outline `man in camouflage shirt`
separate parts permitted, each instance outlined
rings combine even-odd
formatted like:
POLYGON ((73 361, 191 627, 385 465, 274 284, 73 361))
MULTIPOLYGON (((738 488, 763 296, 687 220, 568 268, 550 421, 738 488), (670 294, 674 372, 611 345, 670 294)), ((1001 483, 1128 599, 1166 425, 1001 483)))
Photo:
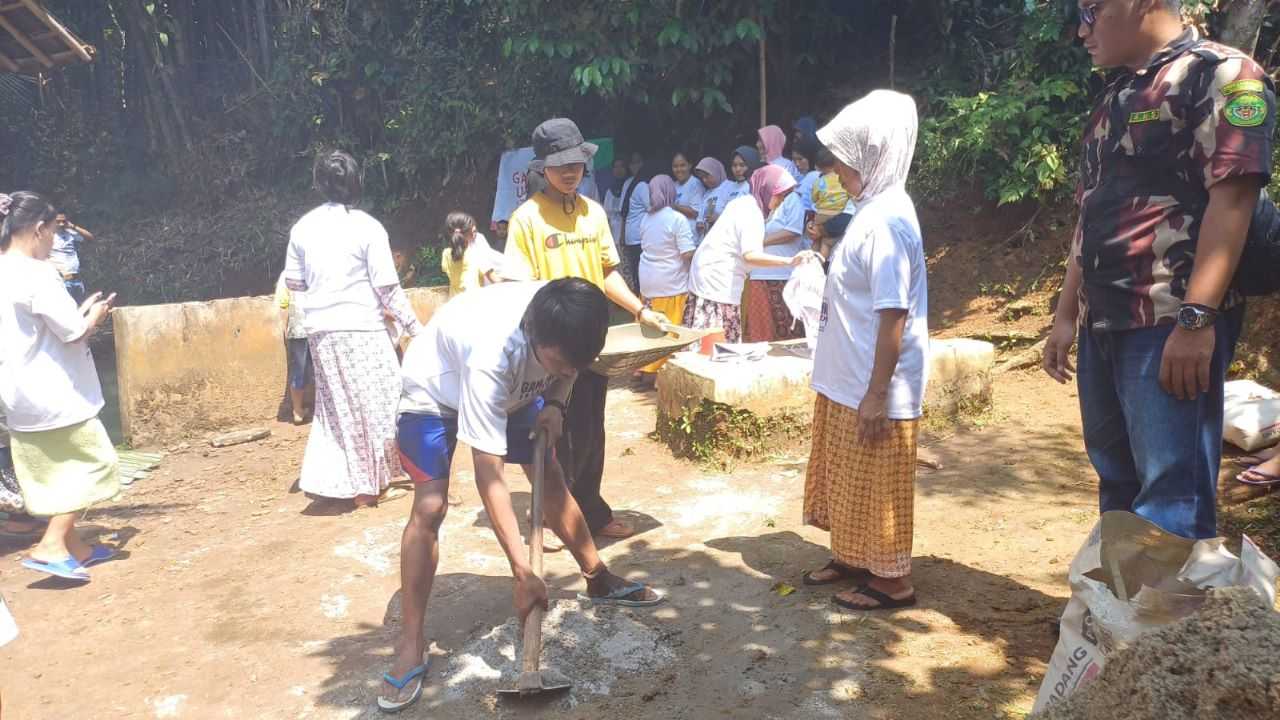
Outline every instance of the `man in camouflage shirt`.
POLYGON ((1182 26, 1178 0, 1083 0, 1078 33, 1097 67, 1113 69, 1108 86, 1086 123, 1077 200, 1080 213, 1054 327, 1045 349, 1044 370, 1063 383, 1075 372, 1068 355, 1079 333, 1078 384, 1086 449, 1099 477, 1101 510, 1129 510, 1178 535, 1196 539, 1216 536, 1215 500, 1223 424, 1223 385, 1244 318, 1243 298, 1230 287, 1260 189, 1269 181, 1275 108, 1274 84, 1257 63, 1237 50, 1201 39, 1194 29, 1182 26))

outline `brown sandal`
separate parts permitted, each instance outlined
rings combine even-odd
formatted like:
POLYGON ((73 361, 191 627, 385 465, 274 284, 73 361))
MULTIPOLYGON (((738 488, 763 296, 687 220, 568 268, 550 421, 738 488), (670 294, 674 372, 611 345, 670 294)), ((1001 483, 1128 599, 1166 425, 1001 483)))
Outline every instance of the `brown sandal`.
POLYGON ((832 559, 828 563, 818 570, 805 572, 802 577, 802 583, 807 586, 824 586, 838 583, 853 579, 868 572, 863 569, 850 567, 832 559), (827 579, 817 579, 813 576, 824 571, 832 571, 837 574, 827 579))

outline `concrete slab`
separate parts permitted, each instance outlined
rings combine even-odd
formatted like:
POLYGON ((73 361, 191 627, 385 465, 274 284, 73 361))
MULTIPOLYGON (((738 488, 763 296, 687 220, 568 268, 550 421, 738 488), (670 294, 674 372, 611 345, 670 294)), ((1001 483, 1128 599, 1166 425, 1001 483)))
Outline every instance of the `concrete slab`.
MULTIPOLYGON (((154 445, 244 425, 246 421, 267 421, 274 418, 283 394, 286 370, 283 339, 283 316, 270 297, 262 296, 176 304, 120 307, 113 314, 122 430, 127 443, 136 446, 154 445)), ((447 288, 417 288, 407 291, 419 319, 425 323, 447 298, 447 288)))
MULTIPOLYGON (((697 407, 704 399, 767 416, 785 412, 810 411, 815 395, 810 386, 812 361, 776 347, 772 353, 759 361, 736 363, 714 362, 707 356, 686 352, 675 355, 658 374, 658 407, 661 414, 670 418, 680 417, 686 409, 697 407)), ((930 373, 925 400, 926 412, 953 413, 963 407, 985 406, 990 401, 995 349, 990 342, 962 338, 930 340, 930 373)))

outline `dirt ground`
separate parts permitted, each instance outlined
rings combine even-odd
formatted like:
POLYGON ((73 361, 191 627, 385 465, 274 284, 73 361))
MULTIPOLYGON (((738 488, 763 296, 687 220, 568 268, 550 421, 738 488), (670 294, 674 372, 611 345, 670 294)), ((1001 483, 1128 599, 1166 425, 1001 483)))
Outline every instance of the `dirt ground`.
MULTIPOLYGON (((620 389, 611 392, 606 496, 644 531, 603 551, 612 569, 669 591, 669 603, 655 610, 606 610, 610 629, 628 625, 634 643, 598 636, 597 658, 610 665, 610 683, 595 677, 568 697, 533 705, 496 703, 493 683, 458 677, 458 661, 511 615, 507 568, 476 495, 465 451, 454 478, 455 505, 446 522, 440 574, 429 612, 433 662, 425 699, 404 717, 600 717, 613 713, 638 718, 774 717, 957 718, 1020 717, 1028 711, 1054 641, 1050 623, 1064 604, 1067 563, 1094 521, 1094 481, 1080 446, 1074 392, 1030 371, 1001 377, 995 410, 962 430, 929 432, 926 449, 943 467, 919 475, 914 566, 921 605, 891 614, 841 614, 828 602, 830 593, 801 587, 800 573, 825 562, 824 533, 800 525, 804 450, 722 474, 680 461, 646 435, 654 426, 653 396, 620 389), (801 589, 785 596, 771 589, 780 581, 801 589)), ((124 559, 95 568, 93 583, 73 589, 20 568, 21 545, 0 545, 0 586, 23 635, 0 653, 4 718, 371 718, 379 673, 385 671, 398 618, 398 542, 409 504, 404 498, 364 511, 336 516, 312 515, 304 495, 291 493, 307 430, 277 423, 268 441, 222 450, 194 446, 167 456, 161 471, 127 489, 118 501, 90 511, 86 526, 95 538, 124 548, 124 559)), ((567 554, 548 555, 548 573, 557 600, 570 601, 582 585, 567 554)), ((517 505, 528 505, 527 484, 514 478, 517 505)))

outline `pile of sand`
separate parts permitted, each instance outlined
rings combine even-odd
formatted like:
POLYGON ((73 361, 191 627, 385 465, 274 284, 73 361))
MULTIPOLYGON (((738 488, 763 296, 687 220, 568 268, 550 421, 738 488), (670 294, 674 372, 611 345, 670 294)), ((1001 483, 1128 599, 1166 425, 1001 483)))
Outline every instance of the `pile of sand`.
MULTIPOLYGON (((574 681, 570 698, 587 694, 608 695, 614 682, 628 675, 647 674, 672 662, 676 656, 658 631, 638 621, 632 611, 623 608, 582 606, 577 601, 561 600, 553 603, 543 622, 542 666, 553 668, 574 681)), ((520 645, 521 630, 517 619, 511 618, 508 622, 472 640, 450 659, 444 682, 448 700, 479 694, 491 694, 499 687, 515 686, 519 676, 518 652, 520 645)))
POLYGON ((1280 718, 1280 617, 1249 589, 1236 588, 1213 592, 1204 606, 1190 617, 1138 638, 1133 644, 1110 655, 1099 678, 1065 700, 1032 717, 1038 720, 1257 720, 1280 718))

